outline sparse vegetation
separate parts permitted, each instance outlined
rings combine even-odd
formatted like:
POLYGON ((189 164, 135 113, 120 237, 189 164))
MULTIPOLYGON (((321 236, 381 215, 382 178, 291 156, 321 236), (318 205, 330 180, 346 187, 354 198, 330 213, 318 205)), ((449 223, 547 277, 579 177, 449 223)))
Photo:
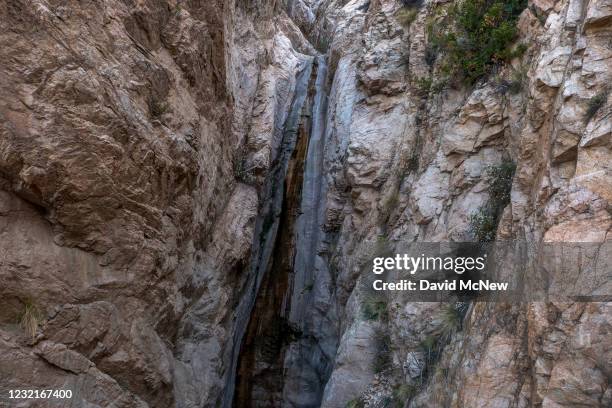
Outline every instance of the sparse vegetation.
POLYGON ((393 398, 396 406, 400 407, 404 406, 406 402, 413 398, 416 394, 418 390, 416 386, 411 384, 402 384, 398 386, 393 390, 393 398))
POLYGON ((383 298, 374 294, 367 294, 364 299, 361 305, 361 314, 363 319, 371 321, 376 320, 386 320, 388 316, 387 303, 386 299, 383 298))
POLYGON ((497 230, 497 219, 495 216, 487 206, 482 206, 475 213, 471 214, 469 219, 470 225, 470 229, 476 240, 483 243, 490 242, 495 239, 497 230))
POLYGON ((181 3, 177 3, 175 7, 174 12, 176 16, 180 15, 183 9, 181 3))
POLYGON ((451 304, 447 305, 443 308, 441 317, 442 319, 442 330, 445 335, 449 336, 456 331, 461 330, 464 316, 467 311, 468 304, 464 302, 458 302, 451 304))
POLYGON ((150 114, 153 119, 159 119, 169 110, 169 106, 167 102, 162 100, 156 96, 152 96, 149 98, 148 105, 150 114))
POLYGON ((20 326, 22 327, 26 334, 33 338, 36 336, 37 331, 42 319, 42 314, 39 309, 34 302, 30 299, 26 299, 23 301, 24 305, 24 309, 22 314, 20 318, 20 326))
POLYGON ((607 100, 608 94, 608 90, 605 90, 589 99, 587 103, 587 109, 584 118, 585 122, 589 122, 596 114, 600 109, 600 108, 604 106, 607 100))
POLYGON ((434 65, 438 55, 438 47, 434 46, 435 45, 428 44, 428 45, 425 50, 425 61, 427 65, 431 68, 434 65))
POLYGON ((432 334, 428 336, 422 341, 420 345, 422 349, 425 353, 425 365, 424 376, 426 376, 428 372, 438 360, 441 354, 443 347, 442 336, 432 334))
POLYGON ((511 198, 510 194, 514 175, 517 166, 511 161, 505 161, 498 165, 489 167, 486 172, 489 186, 489 201, 485 206, 481 207, 474 213, 470 217, 470 229, 475 239, 479 242, 490 242, 495 239, 497 228, 502 211, 509 202, 511 198))
POLYGON ((489 166, 486 172, 489 184, 489 195, 493 205, 497 210, 502 209, 509 203, 511 198, 510 194, 512 185, 512 182, 516 168, 515 162, 505 161, 496 166, 489 166))
POLYGON ((402 7, 396 14, 396 18, 401 25, 406 28, 409 28, 414 20, 415 20, 418 14, 418 9, 415 7, 402 7))
POLYGON ((423 350, 425 359, 420 378, 413 384, 403 384, 396 387, 393 392, 393 401, 395 406, 402 407, 420 391, 425 385, 428 377, 431 375, 442 376, 446 382, 448 379, 448 368, 437 365, 445 347, 450 341, 453 333, 462 330, 462 323, 469 307, 469 303, 463 302, 455 302, 442 309, 441 316, 441 325, 440 330, 425 337, 420 344, 420 348, 423 350))
POLYGON ((417 89, 420 93, 425 95, 429 93, 429 91, 431 88, 433 81, 431 77, 420 77, 422 78, 417 78, 415 82, 417 89))
POLYGON ((508 91, 512 94, 518 94, 522 90, 527 77, 527 73, 525 68, 521 67, 520 69, 513 70, 511 79, 508 83, 508 91))
POLYGON ((363 398, 361 396, 350 401, 346 404, 346 408, 364 408, 365 406, 365 402, 363 398))
POLYGON ((435 81, 430 77, 422 77, 416 79, 415 82, 418 92, 424 96, 430 93, 437 94, 441 92, 447 85, 448 81, 445 78, 435 81))
POLYGON ((372 364, 373 371, 378 374, 382 373, 390 369, 392 366, 391 339, 387 329, 383 329, 381 328, 375 332, 374 338, 375 344, 376 353, 372 364))
POLYGON ((444 51, 445 59, 442 71, 451 77, 460 77, 469 84, 473 84, 479 79, 489 73, 492 66, 511 59, 522 54, 526 49, 525 45, 514 48, 511 45, 517 36, 516 20, 527 4, 527 0, 512 0, 503 2, 496 0, 464 0, 451 6, 445 19, 446 25, 432 22, 428 26, 428 34, 431 52, 444 51))

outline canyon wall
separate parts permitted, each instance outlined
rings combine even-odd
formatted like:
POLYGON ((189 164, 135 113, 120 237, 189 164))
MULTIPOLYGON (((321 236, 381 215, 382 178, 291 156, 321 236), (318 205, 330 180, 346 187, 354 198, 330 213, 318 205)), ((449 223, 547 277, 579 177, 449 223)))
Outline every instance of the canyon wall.
MULTIPOLYGON (((11 406, 5 390, 19 388, 72 389, 76 406, 123 407, 285 406, 290 407, 400 406, 419 407, 604 407, 612 404, 611 312, 609 303, 472 304, 459 328, 446 336, 444 347, 423 347, 443 329, 446 304, 409 302, 394 294, 375 300, 385 311, 364 319, 364 305, 371 303, 363 267, 374 251, 407 241, 473 241, 470 215, 490 201, 488 169, 511 161, 516 164, 510 196, 494 233, 498 240, 522 240, 532 243, 574 241, 601 243, 610 240, 611 157, 612 3, 608 0, 531 0, 517 19, 517 43, 527 47, 474 83, 443 83, 443 56, 432 53, 430 26, 442 25, 452 1, 373 0, 95 1, 9 0, 0 5, 1 42, 0 117, 0 406, 11 406), (386 349, 384 370, 376 368, 382 349, 386 349)), ((40 401, 31 406, 58 406, 40 401)))

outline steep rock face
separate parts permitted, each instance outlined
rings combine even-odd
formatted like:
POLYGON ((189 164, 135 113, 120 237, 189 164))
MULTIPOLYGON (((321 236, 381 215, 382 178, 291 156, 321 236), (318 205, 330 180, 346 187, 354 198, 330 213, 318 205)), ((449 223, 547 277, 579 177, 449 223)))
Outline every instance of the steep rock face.
POLYGON ((95 406, 214 406, 222 397, 233 343, 234 309, 246 280, 255 220, 260 204, 256 176, 264 179, 278 148, 278 123, 286 114, 293 95, 300 52, 313 50, 275 2, 171 1, 142 1, 64 2, 15 0, 0 5, 0 23, 2 27, 0 174, 0 255, 1 334, 0 383, 3 388, 64 388, 73 390, 80 403, 95 406), (243 167, 256 157, 258 172, 246 181, 243 167), (31 334, 24 334, 19 322, 34 322, 31 334))
POLYGON ((424 367, 423 342, 440 331, 443 305, 404 302, 399 294, 387 297, 389 323, 370 321, 360 315, 367 295, 354 280, 364 281, 359 254, 366 254, 381 239, 392 246, 396 240, 459 241, 472 239, 468 216, 488 201, 487 167, 509 159, 517 163, 510 203, 502 215, 497 237, 532 242, 608 242, 611 223, 609 209, 610 105, 608 87, 611 59, 608 2, 530 2, 518 21, 520 43, 530 44, 525 54, 473 86, 450 87, 422 92, 421 78, 439 79, 438 65, 428 65, 427 22, 436 20, 448 2, 423 2, 409 27, 401 24, 400 1, 331 2, 335 19, 330 35, 329 59, 335 71, 328 113, 326 226, 336 251, 328 256, 338 272, 327 311, 339 315, 341 337, 335 360, 335 366, 325 390, 322 407, 341 407, 360 398, 370 407, 382 402, 404 383, 412 390, 409 406, 592 406, 607 406, 610 397, 608 341, 593 333, 578 346, 571 340, 597 326, 600 333, 609 333, 610 317, 607 304, 478 305, 470 309, 465 331, 457 334, 434 367, 424 367), (378 353, 377 332, 383 330, 389 334, 393 360, 393 373, 375 374, 373 367, 378 353), (524 71, 518 92, 506 90, 514 72, 524 71), (601 100, 594 114, 586 113, 597 94, 601 100), (419 385, 426 369, 434 371, 424 385, 419 385), (602 139, 590 145, 594 131, 602 139))
MULTIPOLYGON (((300 74, 320 52, 326 55, 327 72, 316 79, 325 108, 314 114, 321 133, 305 156, 305 202, 311 215, 294 214, 297 236, 284 230, 279 236, 309 243, 300 267, 271 303, 282 303, 289 323, 306 335, 283 347, 274 370, 283 367, 283 385, 256 386, 260 396, 273 389, 271 405, 341 407, 360 398, 370 407, 386 402, 402 384, 410 390, 400 404, 415 407, 609 406, 612 402, 609 303, 472 305, 462 331, 454 333, 433 367, 422 344, 441 330, 444 304, 406 302, 397 294, 386 298, 388 321, 362 318, 362 304, 368 301, 363 267, 373 252, 399 241, 459 241, 472 239, 468 215, 488 201, 487 167, 511 158, 517 165, 509 204, 505 209, 497 232, 498 238, 543 241, 609 242, 611 112, 609 98, 612 6, 608 0, 531 1, 519 20, 519 42, 529 44, 526 53, 472 86, 423 87, 424 79, 440 80, 440 65, 432 60, 426 26, 453 2, 380 0, 138 1, 65 2, 34 0, 9 0, 0 5, 1 45, 0 114, 0 388, 61 388, 75 390, 81 403, 93 406, 231 406, 241 343, 250 344, 247 329, 263 275, 257 275, 257 250, 266 221, 262 217, 277 186, 288 179, 275 175, 300 74), (391 345, 392 370, 374 373, 381 340, 391 345), (411 23, 401 14, 405 3, 416 10, 411 23), (516 73, 524 72, 514 93, 507 90, 516 73), (17 324, 35 321, 32 336, 17 324)), ((291 200, 298 200, 289 182, 291 200)))

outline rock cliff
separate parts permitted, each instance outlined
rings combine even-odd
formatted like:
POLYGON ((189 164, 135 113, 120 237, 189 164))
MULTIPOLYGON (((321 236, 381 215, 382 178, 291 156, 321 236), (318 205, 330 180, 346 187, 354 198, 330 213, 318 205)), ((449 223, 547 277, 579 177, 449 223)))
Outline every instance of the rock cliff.
MULTIPOLYGON (((0 4, 0 299, 0 406, 14 406, 7 389, 70 389, 75 393, 70 406, 113 407, 383 407, 604 407, 612 405, 612 312, 609 302, 475 303, 461 306, 461 320, 448 331, 449 304, 409 302, 394 293, 372 300, 362 267, 374 250, 408 241, 439 242, 492 238, 533 242, 535 253, 542 243, 575 241, 602 244, 610 241, 612 102, 612 1, 542 0, 515 2, 506 26, 492 10, 490 26, 512 28, 509 50, 452 72, 453 50, 445 36, 455 25, 460 2, 393 0, 106 0, 102 1, 8 0, 0 4), (490 169, 507 169, 508 195, 497 205, 490 169), (495 219, 488 231, 476 224, 487 217, 495 219)), ((58 406, 56 401, 19 402, 23 406, 58 406)), ((482 7, 496 2, 473 0, 482 7)))

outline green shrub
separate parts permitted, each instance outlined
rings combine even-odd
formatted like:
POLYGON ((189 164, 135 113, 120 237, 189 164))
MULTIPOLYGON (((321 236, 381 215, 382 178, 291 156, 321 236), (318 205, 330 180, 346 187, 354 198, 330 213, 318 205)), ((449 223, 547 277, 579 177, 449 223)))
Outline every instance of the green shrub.
POLYGON ((447 24, 433 24, 428 25, 429 41, 434 49, 444 51, 446 58, 443 71, 453 77, 458 75, 463 78, 467 83, 472 84, 488 73, 493 65, 509 60, 521 54, 527 49, 522 45, 513 50, 510 46, 517 36, 516 20, 527 4, 527 0, 512 0, 508 1, 488 0, 464 0, 450 7, 446 20, 447 24))
POLYGON ((476 240, 483 243, 493 241, 495 238, 500 217, 503 210, 510 201, 512 184, 516 166, 512 161, 505 161, 500 164, 495 166, 489 166, 486 170, 486 175, 489 187, 489 200, 487 204, 479 208, 475 213, 471 214, 469 219, 470 229, 476 240))
POLYGON ((493 201, 493 206, 498 210, 502 209, 510 202, 512 183, 516 167, 515 163, 509 161, 505 161, 500 164, 495 166, 489 166, 486 171, 489 187, 489 196, 491 201, 493 201))
POLYGON ((448 84, 448 80, 444 78, 439 80, 435 81, 430 77, 423 77, 415 79, 415 85, 417 90, 421 95, 425 96, 430 93, 437 94, 441 92, 448 84))
POLYGON ((461 330, 464 316, 467 311, 468 304, 464 302, 457 302, 455 303, 449 304, 444 307, 441 314, 442 330, 445 335, 449 335, 459 330, 461 330))
POLYGON ((493 241, 495 239, 497 230, 497 218, 490 209, 488 206, 482 206, 475 213, 471 214, 469 219, 470 229, 476 241, 484 243, 493 241))
POLYGON ((432 86, 433 82, 432 78, 430 77, 420 77, 422 78, 417 78, 415 82, 416 87, 419 92, 420 93, 425 95, 428 94, 432 86))
POLYGON ((378 374, 382 373, 391 369, 392 365, 391 338, 386 329, 380 329, 375 332, 374 338, 376 351, 372 365, 373 371, 378 374))
POLYGON ((607 100, 608 92, 606 89, 598 94, 589 99, 587 105, 587 109, 584 117, 585 123, 591 120, 599 110, 602 106, 603 107, 607 100))
POLYGON ((361 314, 363 319, 371 321, 376 320, 386 320, 388 315, 387 306, 387 302, 381 298, 373 295, 366 295, 361 305, 361 314))
POLYGON ((422 349, 425 353, 425 375, 429 370, 438 360, 441 354, 443 347, 442 337, 435 335, 429 335, 422 341, 420 345, 422 349))
POLYGON ((411 384, 403 384, 396 387, 393 391, 393 398, 396 406, 403 407, 407 401, 411 399, 417 394, 418 390, 416 386, 411 384))
POLYGON ((376 406, 378 408, 390 408, 394 407, 394 399, 390 396, 384 396, 376 406))
POLYGON ((363 398, 361 396, 350 401, 346 404, 346 408, 364 408, 365 406, 365 402, 363 398))
POLYGON ((525 68, 521 68, 513 71, 511 80, 507 84, 508 91, 512 94, 518 94, 523 88, 527 77, 527 73, 525 68))

